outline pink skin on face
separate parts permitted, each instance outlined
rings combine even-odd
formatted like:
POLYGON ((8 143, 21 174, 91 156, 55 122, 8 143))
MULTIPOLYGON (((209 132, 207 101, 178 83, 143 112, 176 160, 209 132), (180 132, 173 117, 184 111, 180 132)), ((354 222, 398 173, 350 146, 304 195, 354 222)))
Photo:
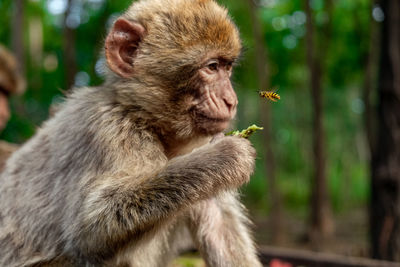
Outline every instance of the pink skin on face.
POLYGON ((200 76, 204 83, 204 85, 201 89, 200 94, 200 98, 197 104, 197 113, 201 116, 203 116, 206 123, 211 124, 218 130, 222 131, 228 126, 231 119, 233 119, 236 113, 237 99, 236 93, 234 91, 230 81, 232 67, 231 63, 224 63, 217 59, 212 59, 205 63, 204 67, 200 69, 200 76))

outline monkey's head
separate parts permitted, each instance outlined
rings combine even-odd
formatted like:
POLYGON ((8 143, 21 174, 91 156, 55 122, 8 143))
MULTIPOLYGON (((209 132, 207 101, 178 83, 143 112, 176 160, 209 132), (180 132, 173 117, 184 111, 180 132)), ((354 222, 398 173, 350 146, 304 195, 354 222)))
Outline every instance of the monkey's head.
POLYGON ((238 30, 229 17, 226 10, 218 5, 212 0, 143 0, 133 4, 126 13, 116 20, 106 40, 105 49, 108 66, 116 75, 111 80, 120 84, 117 90, 121 100, 127 105, 138 107, 143 116, 147 116, 152 123, 166 132, 172 133, 178 138, 186 138, 196 135, 213 135, 226 129, 236 112, 237 98, 231 84, 230 78, 233 64, 238 57, 241 49, 241 45, 238 30))

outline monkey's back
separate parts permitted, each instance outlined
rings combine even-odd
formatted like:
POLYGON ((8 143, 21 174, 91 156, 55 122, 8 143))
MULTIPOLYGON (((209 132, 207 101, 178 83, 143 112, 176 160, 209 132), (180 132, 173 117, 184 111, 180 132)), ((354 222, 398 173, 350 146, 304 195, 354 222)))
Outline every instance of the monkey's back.
POLYGON ((46 122, 30 140, 11 156, 0 178, 0 266, 21 266, 30 262, 38 262, 52 260, 64 252, 73 249, 75 228, 80 224, 71 218, 81 218, 85 214, 79 215, 85 193, 98 178, 118 170, 131 161, 147 160, 146 157, 151 157, 161 166, 166 159, 162 151, 146 131, 138 131, 134 118, 126 115, 104 88, 84 88, 78 90, 71 95, 52 118, 46 122), (151 145, 153 151, 157 152, 153 155, 146 155, 141 152, 151 145), (138 145, 137 139, 144 140, 138 145))

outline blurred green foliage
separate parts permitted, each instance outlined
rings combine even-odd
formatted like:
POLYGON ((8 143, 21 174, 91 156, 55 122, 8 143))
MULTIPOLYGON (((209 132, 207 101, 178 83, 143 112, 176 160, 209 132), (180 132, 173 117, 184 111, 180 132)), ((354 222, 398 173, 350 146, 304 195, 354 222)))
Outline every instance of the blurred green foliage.
MULTIPOLYGON (((370 25, 371 9, 369 0, 336 0, 332 12, 332 32, 328 39, 323 39, 321 29, 329 19, 324 0, 312 0, 312 6, 315 17, 319 44, 327 53, 323 63, 325 71, 323 78, 327 163, 329 185, 334 211, 341 211, 366 205, 369 193, 368 157, 362 119, 364 106, 361 96, 370 25)), ((268 53, 272 86, 280 89, 281 101, 271 104, 273 150, 275 154, 278 184, 287 210, 304 214, 309 209, 310 180, 312 173, 311 98, 305 52, 305 17, 302 0, 261 0, 258 9, 268 53)), ((63 48, 62 9, 64 0, 26 0, 25 5, 25 27, 26 69, 29 88, 23 96, 11 99, 12 117, 1 138, 12 142, 21 143, 28 139, 48 116, 50 105, 62 100, 65 89, 65 66, 63 62, 63 48), (30 45, 30 25, 34 19, 41 21, 43 33, 42 62, 39 66, 33 63, 30 45)), ((76 77, 76 85, 97 85, 103 81, 98 67, 101 63, 101 49, 107 28, 115 17, 129 6, 130 0, 82 0, 76 2, 75 19, 77 64, 79 73, 76 77)), ((254 123, 260 126, 260 101, 256 91, 270 89, 257 87, 253 33, 247 1, 220 0, 226 6, 240 29, 245 47, 242 59, 235 71, 233 80, 240 100, 238 115, 235 128, 242 129, 254 123)), ((245 200, 252 210, 264 215, 268 212, 267 186, 264 165, 264 146, 259 133, 250 138, 258 151, 257 169, 252 181, 244 190, 245 200)), ((0 42, 11 47, 11 21, 13 6, 13 0, 0 0, 0 42)))

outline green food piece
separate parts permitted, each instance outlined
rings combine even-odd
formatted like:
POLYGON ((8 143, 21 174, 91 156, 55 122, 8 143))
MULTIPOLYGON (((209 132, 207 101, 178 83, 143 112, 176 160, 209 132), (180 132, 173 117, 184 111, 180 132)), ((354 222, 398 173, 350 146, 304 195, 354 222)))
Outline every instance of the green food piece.
POLYGON ((255 132, 259 130, 263 130, 263 127, 258 127, 258 126, 254 124, 248 127, 248 128, 241 131, 237 130, 232 131, 225 134, 226 135, 238 136, 244 138, 248 138, 255 132))

